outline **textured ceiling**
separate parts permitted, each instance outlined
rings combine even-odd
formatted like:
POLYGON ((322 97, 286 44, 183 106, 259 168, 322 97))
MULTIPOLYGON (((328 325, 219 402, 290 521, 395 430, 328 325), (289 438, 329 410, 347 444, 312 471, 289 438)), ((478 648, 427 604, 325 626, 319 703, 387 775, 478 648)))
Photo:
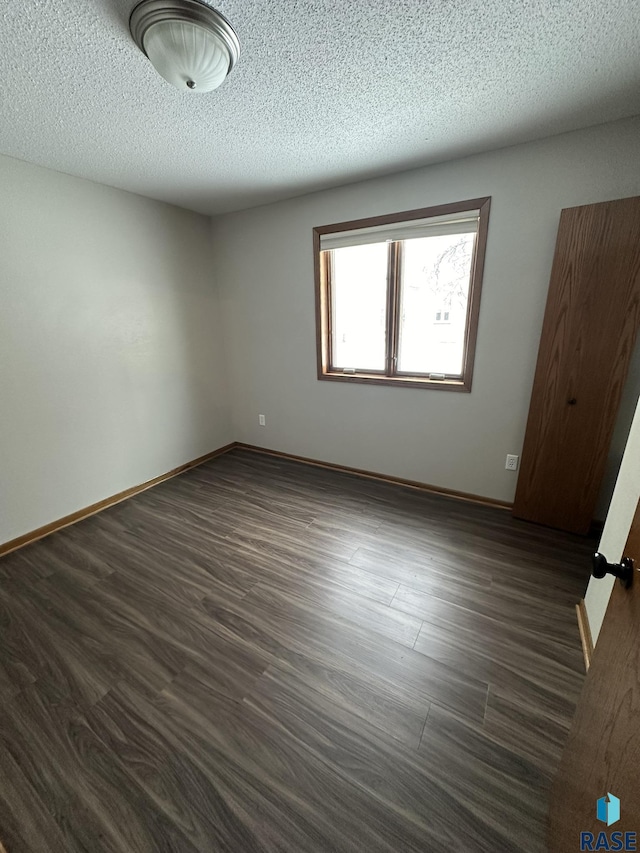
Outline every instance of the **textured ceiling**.
POLYGON ((220 0, 217 5, 235 27, 243 47, 238 65, 220 89, 206 96, 177 91, 163 81, 131 40, 127 21, 135 0, 2 0, 0 11, 0 152, 59 170, 209 213, 238 209, 324 187, 425 164, 640 113, 640 5, 634 0, 380 0, 220 0))

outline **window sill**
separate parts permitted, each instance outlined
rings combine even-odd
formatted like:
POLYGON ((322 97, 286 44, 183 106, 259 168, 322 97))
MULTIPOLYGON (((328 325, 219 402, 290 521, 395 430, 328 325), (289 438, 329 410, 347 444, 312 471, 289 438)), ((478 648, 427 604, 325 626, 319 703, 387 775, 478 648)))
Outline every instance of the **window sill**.
POLYGON ((326 372, 321 372, 317 375, 319 380, 325 380, 361 384, 375 384, 388 386, 405 387, 470 393, 471 389, 471 380, 457 379, 434 380, 426 377, 404 376, 395 376, 391 377, 374 374, 359 373, 355 374, 349 374, 326 372))

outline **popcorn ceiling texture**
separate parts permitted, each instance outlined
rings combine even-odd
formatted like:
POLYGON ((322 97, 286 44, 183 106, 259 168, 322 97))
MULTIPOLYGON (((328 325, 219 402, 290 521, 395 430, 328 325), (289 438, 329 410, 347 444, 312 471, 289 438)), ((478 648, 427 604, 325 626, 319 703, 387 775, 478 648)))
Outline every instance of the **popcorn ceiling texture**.
POLYGON ((218 7, 233 23, 241 42, 240 62, 220 89, 207 95, 178 92, 160 78, 129 37, 128 18, 136 0, 3 0, 0 10, 0 153, 212 214, 260 204, 317 189, 465 155, 640 113, 640 7, 636 0, 373 0, 219 0, 218 7))

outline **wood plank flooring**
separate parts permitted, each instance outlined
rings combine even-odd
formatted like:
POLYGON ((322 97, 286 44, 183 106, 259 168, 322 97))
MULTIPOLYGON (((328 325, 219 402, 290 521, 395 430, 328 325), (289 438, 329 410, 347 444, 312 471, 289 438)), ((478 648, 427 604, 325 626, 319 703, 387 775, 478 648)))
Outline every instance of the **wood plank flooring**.
POLYGON ((0 560, 0 837, 8 853, 105 853, 305 851, 465 851, 543 851, 549 782, 555 771, 584 675, 574 605, 585 591, 593 542, 513 520, 506 512, 238 449, 0 560))

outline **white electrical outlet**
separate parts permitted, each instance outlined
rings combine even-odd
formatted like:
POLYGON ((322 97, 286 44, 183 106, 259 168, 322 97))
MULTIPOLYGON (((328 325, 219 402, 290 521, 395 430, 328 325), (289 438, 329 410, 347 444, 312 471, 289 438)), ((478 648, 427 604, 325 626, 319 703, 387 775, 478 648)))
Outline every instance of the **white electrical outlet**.
POLYGON ((259 425, 262 426, 266 426, 266 419, 264 414, 259 414, 258 419, 259 417, 259 425))
POLYGON ((516 471, 518 468, 519 455, 508 454, 506 457, 506 462, 505 466, 506 470, 516 471))

